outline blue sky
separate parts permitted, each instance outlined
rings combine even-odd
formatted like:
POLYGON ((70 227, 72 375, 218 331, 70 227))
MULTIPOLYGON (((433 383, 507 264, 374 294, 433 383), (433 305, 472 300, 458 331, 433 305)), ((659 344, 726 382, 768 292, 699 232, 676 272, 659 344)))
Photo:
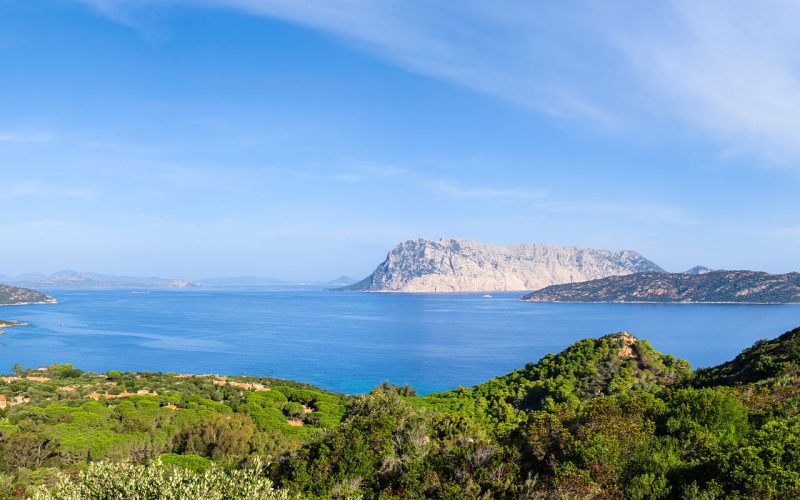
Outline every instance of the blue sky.
POLYGON ((791 2, 761 1, 758 9, 736 2, 663 2, 644 11, 640 2, 454 2, 226 0, 0 0, 0 184, 3 274, 71 268, 101 272, 194 277, 249 274, 304 280, 367 275, 396 241, 412 237, 458 237, 495 243, 536 242, 636 250, 672 271, 699 265, 784 272, 796 270, 800 247, 800 31, 800 8, 791 2))

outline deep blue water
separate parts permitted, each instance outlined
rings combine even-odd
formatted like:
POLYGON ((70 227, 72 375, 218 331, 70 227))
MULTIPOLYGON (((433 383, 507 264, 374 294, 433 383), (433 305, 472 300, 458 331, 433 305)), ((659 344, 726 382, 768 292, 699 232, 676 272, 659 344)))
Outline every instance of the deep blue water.
POLYGON ((0 371, 7 374, 15 362, 28 368, 66 362, 85 370, 145 370, 202 373, 264 375, 307 382, 334 391, 360 393, 385 380, 398 384, 410 383, 421 393, 472 385, 522 366, 550 352, 558 352, 578 339, 624 330, 649 340, 655 348, 689 360, 693 367, 712 365, 727 360, 760 338, 772 338, 800 324, 800 305, 684 305, 523 303, 515 300, 519 294, 496 294, 489 300, 478 294, 365 294, 285 289, 277 291, 153 291, 139 294, 128 291, 53 291, 60 304, 0 307, 0 318, 28 322, 31 326, 10 328, 0 339, 0 371))

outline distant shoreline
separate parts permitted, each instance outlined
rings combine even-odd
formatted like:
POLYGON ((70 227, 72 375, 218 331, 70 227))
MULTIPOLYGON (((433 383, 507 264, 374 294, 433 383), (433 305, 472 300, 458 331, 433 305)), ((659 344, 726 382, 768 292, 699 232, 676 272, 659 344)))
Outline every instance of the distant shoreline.
MULTIPOLYGON (((694 301, 690 302, 680 301, 666 301, 662 302, 654 301, 604 301, 554 300, 528 300, 520 297, 515 300, 519 302, 536 303, 558 303, 581 304, 662 304, 687 305, 800 305, 800 301, 796 302, 787 302, 717 301, 713 302, 709 301, 694 301)), ((531 293, 535 291, 527 290, 481 290, 459 291, 412 291, 390 290, 350 290, 328 289, 325 291, 334 291, 347 293, 386 294, 440 295, 454 295, 483 294, 492 293, 496 294, 505 293, 531 293)))
POLYGON ((0 306, 9 306, 30 305, 55 304, 59 303, 55 299, 51 301, 24 302, 15 303, 7 304, 0 304, 0 306))
POLYGON ((717 302, 705 301, 694 301, 690 302, 680 301, 666 301, 662 302, 652 301, 579 301, 557 300, 531 300, 519 298, 517 302, 538 303, 558 303, 581 304, 641 304, 664 305, 800 305, 800 302, 757 302, 721 301, 717 302))

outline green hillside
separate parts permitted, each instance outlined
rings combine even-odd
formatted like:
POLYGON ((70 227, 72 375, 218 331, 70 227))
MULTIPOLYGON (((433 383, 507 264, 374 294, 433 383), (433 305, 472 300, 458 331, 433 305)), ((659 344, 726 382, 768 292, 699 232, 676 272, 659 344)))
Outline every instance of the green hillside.
POLYGON ((654 351, 648 343, 624 332, 580 341, 561 352, 474 387, 417 397, 410 388, 383 384, 364 396, 337 395, 303 384, 273 379, 148 373, 86 373, 66 365, 50 366, 46 371, 20 370, 0 382, 0 496, 48 498, 154 498, 358 498, 790 498, 800 496, 800 409, 797 388, 798 328, 772 341, 761 341, 726 364, 692 373, 686 362, 654 351))
POLYGON ((796 387, 800 381, 800 327, 784 334, 774 340, 763 340, 758 342, 738 355, 735 359, 713 368, 699 370, 695 379, 696 385, 738 385, 745 384, 774 385, 796 387))

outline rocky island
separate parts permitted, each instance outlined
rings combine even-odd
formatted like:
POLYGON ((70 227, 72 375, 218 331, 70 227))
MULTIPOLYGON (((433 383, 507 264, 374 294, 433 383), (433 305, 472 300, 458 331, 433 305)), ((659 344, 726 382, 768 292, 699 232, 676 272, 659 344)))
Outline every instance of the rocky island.
POLYGON ((551 302, 632 302, 661 303, 800 303, 800 273, 776 274, 741 270, 735 271, 719 270, 704 272, 700 274, 644 272, 622 276, 615 276, 578 283, 573 283, 550 286, 530 293, 522 297, 522 301, 551 302))
POLYGON ((338 289, 347 291, 396 292, 458 292, 481 291, 519 291, 537 289, 556 284, 577 282, 639 272, 664 272, 659 266, 634 251, 616 251, 571 247, 562 247, 546 244, 523 244, 499 246, 458 239, 441 239, 437 241, 422 239, 414 239, 401 242, 389 252, 386 258, 369 277, 354 284, 338 289))
POLYGON ((56 303, 56 298, 35 290, 0 284, 0 305, 12 305, 35 304, 51 304, 56 303))

